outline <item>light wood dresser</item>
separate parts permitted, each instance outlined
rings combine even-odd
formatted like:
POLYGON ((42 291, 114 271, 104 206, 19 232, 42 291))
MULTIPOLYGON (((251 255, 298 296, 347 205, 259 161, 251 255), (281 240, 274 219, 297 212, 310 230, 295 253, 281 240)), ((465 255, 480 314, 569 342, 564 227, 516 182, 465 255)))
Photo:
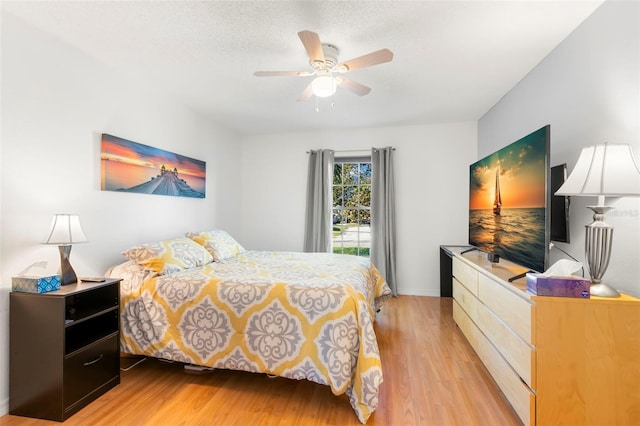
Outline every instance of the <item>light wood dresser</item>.
POLYGON ((493 264, 488 261, 485 253, 473 251, 462 254, 460 249, 454 252, 452 270, 453 279, 454 317, 455 321, 525 425, 640 425, 640 299, 623 294, 621 298, 606 298, 594 297, 587 299, 534 296, 527 292, 525 277, 509 283, 508 279, 523 272, 525 268, 505 260, 493 264))

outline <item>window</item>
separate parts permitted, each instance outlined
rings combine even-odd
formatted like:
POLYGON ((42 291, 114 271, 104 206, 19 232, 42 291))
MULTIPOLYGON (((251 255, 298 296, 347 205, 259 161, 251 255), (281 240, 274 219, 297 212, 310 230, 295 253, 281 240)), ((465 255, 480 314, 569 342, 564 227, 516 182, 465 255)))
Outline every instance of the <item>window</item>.
POLYGON ((372 170, 370 157, 344 159, 336 158, 334 163, 333 186, 333 209, 332 213, 333 221, 332 247, 333 253, 348 254, 369 257, 371 244, 370 212, 371 200, 371 182, 372 170))

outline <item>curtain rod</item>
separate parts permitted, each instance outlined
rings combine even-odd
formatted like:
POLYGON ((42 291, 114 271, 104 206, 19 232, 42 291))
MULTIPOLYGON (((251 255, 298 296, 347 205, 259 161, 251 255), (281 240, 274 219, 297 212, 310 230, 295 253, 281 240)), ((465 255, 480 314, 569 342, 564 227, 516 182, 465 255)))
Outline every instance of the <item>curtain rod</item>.
MULTIPOLYGON (((367 152, 367 153, 371 151, 371 148, 367 149, 362 149, 344 150, 335 150, 333 151, 337 153, 352 152, 367 152)), ((394 151, 397 149, 393 147, 392 146, 392 150, 394 151)), ((308 154, 312 151, 306 151, 307 155, 308 154)))

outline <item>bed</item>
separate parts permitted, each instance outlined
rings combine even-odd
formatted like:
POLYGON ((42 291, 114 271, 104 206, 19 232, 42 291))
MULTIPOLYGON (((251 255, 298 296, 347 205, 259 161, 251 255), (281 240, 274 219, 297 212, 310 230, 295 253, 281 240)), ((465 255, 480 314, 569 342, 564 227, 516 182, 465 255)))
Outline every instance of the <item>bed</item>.
POLYGON ((346 394, 360 422, 365 423, 377 406, 382 374, 381 361, 373 326, 377 305, 391 293, 379 272, 366 258, 325 253, 246 251, 223 231, 208 231, 157 243, 139 245, 122 253, 129 259, 111 269, 108 276, 121 278, 121 350, 126 353, 148 356, 201 366, 269 374, 294 379, 303 379, 329 386, 335 395, 346 394))

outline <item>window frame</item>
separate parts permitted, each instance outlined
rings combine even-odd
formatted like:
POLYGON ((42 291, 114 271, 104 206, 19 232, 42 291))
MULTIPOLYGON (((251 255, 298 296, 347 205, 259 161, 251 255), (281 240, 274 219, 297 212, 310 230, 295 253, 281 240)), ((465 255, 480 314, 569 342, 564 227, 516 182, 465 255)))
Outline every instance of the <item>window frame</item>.
POLYGON ((352 248, 352 246, 344 247, 343 232, 340 232, 340 236, 339 245, 336 244, 336 237, 332 234, 331 245, 331 252, 341 254, 354 254, 363 257, 370 257, 371 232, 370 219, 371 206, 370 205, 370 199, 372 187, 372 159, 371 155, 365 155, 361 156, 343 156, 334 158, 334 178, 332 178, 332 199, 337 187, 341 189, 340 193, 344 196, 346 188, 353 187, 357 188, 355 194, 361 194, 361 187, 368 188, 369 194, 369 206, 359 204, 362 200, 357 196, 358 205, 354 206, 345 206, 343 201, 341 206, 336 206, 336 200, 332 201, 331 213, 332 221, 332 228, 335 232, 336 225, 341 225, 345 226, 349 223, 358 223, 358 229, 356 242, 355 253, 345 253, 345 248, 352 248), (358 179, 356 183, 352 184, 344 181, 344 176, 341 172, 340 184, 335 182, 335 167, 339 164, 353 164, 357 166, 358 174, 358 179), (370 177, 369 183, 362 184, 360 180, 361 173, 360 168, 360 164, 368 164, 370 177), (344 215, 340 213, 347 210, 354 210, 358 211, 358 217, 356 222, 345 222, 344 215), (369 229, 368 247, 360 244, 368 241, 365 239, 361 239, 361 233, 360 229, 363 223, 367 224, 369 229), (361 222, 361 215, 360 211, 368 211, 369 223, 361 222), (337 214, 342 219, 338 222, 334 222, 334 218, 337 214))

